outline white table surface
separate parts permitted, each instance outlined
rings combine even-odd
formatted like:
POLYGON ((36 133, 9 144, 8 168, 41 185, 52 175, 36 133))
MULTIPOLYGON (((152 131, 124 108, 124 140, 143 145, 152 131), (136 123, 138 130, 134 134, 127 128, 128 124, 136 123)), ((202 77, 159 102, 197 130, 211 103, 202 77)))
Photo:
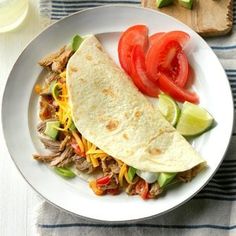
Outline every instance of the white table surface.
MULTIPOLYGON (((40 201, 38 196, 25 181, 16 168, 8 153, 7 149, 5 145, 2 133, 2 126, 0 129, 0 201, 0 236, 11 236, 15 235, 20 236, 28 235, 31 236, 36 235, 34 224, 35 224, 36 211, 35 210, 40 201)), ((22 25, 13 31, 12 32, 0 34, 0 101, 2 104, 2 97, 6 81, 9 73, 14 63, 21 52, 31 39, 35 37, 45 26, 45 22, 42 22, 39 16, 39 0, 30 0, 30 6, 28 14, 22 25)))

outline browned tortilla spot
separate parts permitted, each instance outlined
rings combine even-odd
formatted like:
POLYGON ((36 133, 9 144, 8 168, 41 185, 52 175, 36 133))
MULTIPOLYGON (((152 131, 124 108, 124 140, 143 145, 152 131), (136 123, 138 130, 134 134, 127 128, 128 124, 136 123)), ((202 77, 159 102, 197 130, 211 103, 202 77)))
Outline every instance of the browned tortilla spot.
POLYGON ((154 149, 150 149, 149 152, 151 155, 157 155, 161 154, 161 150, 157 148, 152 148, 154 149))
POLYGON ((129 139, 127 134, 125 132, 123 135, 124 139, 128 140, 129 139))
POLYGON ((114 131, 116 128, 117 130, 117 128, 119 124, 120 123, 116 120, 110 120, 106 126, 106 128, 110 131, 114 131))
POLYGON ((70 69, 71 72, 77 72, 78 70, 78 68, 73 66, 71 66, 70 69))
POLYGON ((102 47, 100 46, 102 45, 96 45, 97 48, 101 51, 103 51, 102 47))
POLYGON ((108 96, 114 97, 115 94, 114 93, 112 89, 111 88, 110 86, 109 88, 105 88, 101 91, 106 95, 110 95, 108 96))
POLYGON ((140 118, 142 115, 144 113, 140 111, 136 111, 135 113, 135 117, 140 118))
POLYGON ((92 56, 91 55, 87 55, 86 58, 87 60, 91 61, 92 60, 92 56))

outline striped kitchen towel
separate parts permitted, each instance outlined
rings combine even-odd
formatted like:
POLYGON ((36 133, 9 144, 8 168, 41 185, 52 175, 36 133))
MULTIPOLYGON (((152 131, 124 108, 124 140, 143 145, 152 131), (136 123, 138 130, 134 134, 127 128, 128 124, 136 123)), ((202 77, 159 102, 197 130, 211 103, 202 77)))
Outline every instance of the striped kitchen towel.
MULTIPOLYGON (((102 236, 106 235, 123 236, 129 235, 134 236, 142 235, 175 236, 185 236, 189 235, 194 236, 204 235, 225 236, 236 236, 236 128, 234 128, 233 136, 227 153, 221 166, 215 175, 206 187, 191 200, 182 206, 162 216, 136 223, 124 223, 120 224, 102 223, 96 223, 83 219, 62 211, 43 201, 39 208, 37 219, 37 230, 40 236, 60 236, 64 235, 77 236, 102 236)), ((109 4, 121 4, 140 5, 140 0, 97 0, 93 1, 87 0, 40 0, 40 7, 41 15, 47 17, 53 21, 58 20, 81 9, 109 4)), ((236 108, 236 31, 233 30, 231 34, 227 36, 209 39, 207 41, 217 55, 225 69, 233 92, 234 102, 236 108)), ((234 30, 236 28, 236 14, 234 14, 234 30)), ((234 9, 236 9, 236 0, 234 4, 234 9)))

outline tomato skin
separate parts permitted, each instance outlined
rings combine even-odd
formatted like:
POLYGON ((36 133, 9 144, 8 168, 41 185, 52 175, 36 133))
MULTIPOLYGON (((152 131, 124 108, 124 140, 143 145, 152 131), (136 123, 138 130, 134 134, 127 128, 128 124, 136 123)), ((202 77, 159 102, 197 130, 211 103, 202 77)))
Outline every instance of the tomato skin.
POLYGON ((180 102, 184 102, 186 101, 197 104, 199 103, 199 99, 196 93, 192 92, 190 92, 178 86, 170 79, 165 75, 163 73, 159 73, 158 78, 158 83, 161 90, 172 97, 176 100, 180 102))
POLYGON ((154 41, 159 41, 165 33, 163 32, 160 32, 156 33, 150 36, 149 38, 149 42, 150 46, 154 44, 156 42, 154 41))
POLYGON ((143 93, 149 96, 153 97, 157 97, 157 96, 160 92, 160 91, 157 85, 152 82, 148 77, 146 73, 145 59, 145 55, 143 50, 141 46, 137 45, 135 46, 134 47, 131 56, 131 77, 134 83, 139 90, 143 93))
POLYGON ((144 201, 145 200, 148 199, 148 198, 149 186, 147 182, 142 179, 140 179, 137 183, 135 189, 136 193, 140 195, 144 201))
POLYGON ((109 176, 104 176, 99 178, 96 180, 97 187, 98 186, 105 186, 109 184, 111 180, 111 177, 109 176))
POLYGON ((163 43, 165 41, 169 42, 174 40, 175 41, 177 42, 183 47, 190 38, 189 34, 185 33, 187 32, 181 31, 171 31, 166 33, 165 34, 163 39, 163 43))
POLYGON ((131 56, 132 50, 135 45, 139 45, 144 49, 142 50, 146 51, 148 47, 148 30, 147 26, 143 25, 136 25, 129 28, 124 32, 122 34, 119 41, 118 46, 118 53, 119 59, 121 66, 128 75, 130 75, 131 71, 130 65, 131 63, 131 56))
POLYGON ((158 67, 161 65, 164 68, 168 68, 170 65, 171 59, 172 61, 177 52, 181 51, 183 46, 189 38, 189 36, 187 33, 180 31, 172 31, 167 33, 165 33, 162 37, 161 35, 161 40, 155 40, 149 49, 148 49, 146 57, 146 64, 147 72, 149 76, 154 82, 158 79, 157 75, 158 71, 158 67), (163 59, 163 55, 164 55, 167 54, 166 58, 163 59), (170 50, 166 52, 167 48, 170 50))

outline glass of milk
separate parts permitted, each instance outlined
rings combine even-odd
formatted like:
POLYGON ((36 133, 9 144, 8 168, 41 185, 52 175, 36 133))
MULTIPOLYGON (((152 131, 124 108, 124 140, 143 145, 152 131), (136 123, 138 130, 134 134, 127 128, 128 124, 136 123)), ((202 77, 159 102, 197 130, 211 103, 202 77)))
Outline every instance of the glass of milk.
POLYGON ((28 0, 0 0, 0 33, 6 32, 11 30, 17 27, 23 21, 27 14, 29 6, 28 0))

